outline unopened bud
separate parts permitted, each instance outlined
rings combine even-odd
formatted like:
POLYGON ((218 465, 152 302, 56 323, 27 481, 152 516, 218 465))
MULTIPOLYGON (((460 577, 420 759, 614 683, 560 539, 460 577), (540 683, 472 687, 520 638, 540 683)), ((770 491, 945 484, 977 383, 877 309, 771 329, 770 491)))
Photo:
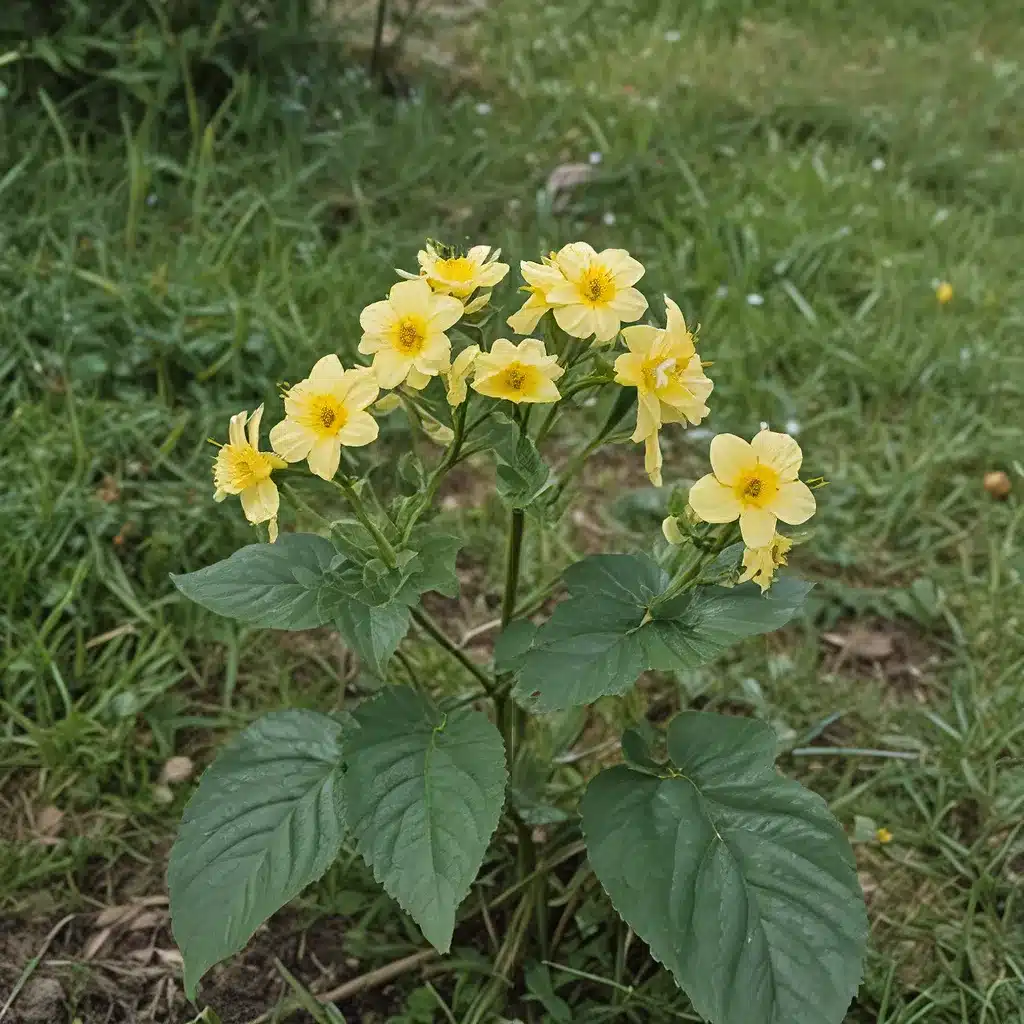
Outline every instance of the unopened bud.
POLYGON ((662 532, 667 542, 673 545, 680 545, 684 542, 685 538, 679 527, 677 518, 674 516, 667 516, 662 523, 662 532))
POLYGON ((400 398, 394 392, 385 394, 374 403, 373 408, 377 414, 384 415, 391 413, 400 406, 401 402, 400 398))

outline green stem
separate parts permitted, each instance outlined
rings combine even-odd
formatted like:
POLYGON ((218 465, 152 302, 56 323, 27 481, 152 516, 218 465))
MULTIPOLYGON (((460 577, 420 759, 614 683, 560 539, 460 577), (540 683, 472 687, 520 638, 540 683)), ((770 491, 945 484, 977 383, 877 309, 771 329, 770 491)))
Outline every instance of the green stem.
POLYGON ((397 556, 394 548, 370 516, 359 496, 346 477, 342 477, 332 481, 346 497, 354 513, 359 521, 373 537, 384 561, 389 568, 395 568, 397 564, 397 556))
POLYGON ((415 608, 412 612, 413 619, 435 642, 474 676, 490 698, 495 699, 496 693, 496 685, 494 680, 447 635, 429 614, 422 608, 415 608))
POLYGON ((523 536, 525 521, 522 509, 512 509, 506 550, 505 578, 501 616, 502 630, 508 623, 514 614, 519 578, 523 536))

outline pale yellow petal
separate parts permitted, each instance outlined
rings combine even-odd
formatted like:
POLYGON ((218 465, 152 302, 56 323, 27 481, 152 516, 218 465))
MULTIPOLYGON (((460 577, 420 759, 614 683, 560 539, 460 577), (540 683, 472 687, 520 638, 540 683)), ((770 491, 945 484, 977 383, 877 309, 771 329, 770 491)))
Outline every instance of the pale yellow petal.
POLYGON ((486 307, 489 303, 492 292, 488 290, 481 292, 464 306, 464 314, 468 315, 486 307))
POLYGON ((424 278, 398 282, 389 290, 389 302, 394 312, 399 318, 407 316, 428 316, 432 294, 430 286, 424 278))
POLYGON ((268 523, 268 535, 269 543, 273 544, 277 541, 279 533, 277 516, 273 516, 268 523))
POLYGON ((491 288, 505 278, 509 270, 509 265, 498 262, 492 262, 484 267, 476 279, 476 283, 478 287, 491 288))
POLYGON ((333 392, 335 388, 341 385, 345 376, 345 371, 338 356, 332 353, 320 358, 313 367, 307 379, 311 390, 326 392, 333 392))
POLYGON ((591 309, 581 304, 557 306, 553 312, 558 326, 572 336, 583 339, 588 338, 595 333, 595 324, 591 309))
POLYGON ((563 246, 554 257, 554 263, 566 278, 574 281, 579 279, 585 269, 596 255, 595 250, 586 242, 574 242, 563 246))
POLYGON ((581 303, 581 293, 579 287, 575 284, 567 281, 553 285, 546 293, 545 298, 550 305, 556 306, 571 306, 581 303))
POLYGON ((340 385, 333 393, 343 403, 350 414, 355 411, 364 409, 376 400, 380 390, 375 373, 372 368, 353 368, 346 372, 340 385))
POLYGON ((621 321, 619 317, 611 307, 596 307, 592 311, 595 338, 597 342, 606 342, 614 339, 618 333, 621 321))
POLYGON ((277 514, 279 507, 279 495, 277 487, 272 479, 268 478, 243 490, 240 494, 240 498, 244 514, 248 521, 255 524, 265 522, 277 514))
POLYGON ((658 431, 654 431, 645 438, 645 469, 652 484, 656 487, 662 487, 662 453, 660 447, 658 431))
POLYGON ((561 396, 557 386, 548 377, 540 377, 529 391, 523 395, 522 401, 532 403, 551 403, 559 401, 561 396))
POLYGON ((644 439, 653 432, 659 430, 662 425, 662 418, 660 414, 660 404, 656 398, 647 393, 638 390, 638 399, 637 422, 632 438, 635 443, 644 439))
POLYGON ((422 390, 428 385, 433 375, 421 372, 413 366, 409 370, 408 374, 405 380, 405 385, 415 390, 422 390))
POLYGON ((271 445, 276 454, 287 462, 294 463, 306 458, 317 437, 315 432, 292 419, 288 418, 278 423, 271 429, 269 437, 271 445))
POLYGON ((259 407, 254 411, 248 422, 248 440, 253 449, 259 451, 259 433, 260 425, 264 409, 262 402, 259 407))
POLYGON ((331 480, 336 475, 340 460, 341 443, 338 434, 318 438, 310 450, 308 457, 308 463, 310 471, 326 480, 331 480))
POLYGON ((517 345, 517 355, 520 361, 538 366, 549 359, 543 342, 537 339, 531 338, 525 338, 517 345))
POLYGON ((625 328, 622 332, 623 338, 630 352, 642 357, 647 356, 661 336, 662 332, 657 328, 646 325, 640 325, 625 328))
POLYGON ((691 488, 689 494, 689 504, 702 520, 712 523, 723 523, 735 521, 742 511, 742 506, 732 489, 721 484, 714 474, 708 474, 696 482, 691 488))
POLYGON ((564 278, 558 267, 526 261, 521 261, 520 266, 523 279, 529 284, 545 291, 564 283, 564 278))
POLYGON ((546 304, 535 295, 531 295, 517 312, 509 316, 506 321, 507 325, 518 335, 530 334, 536 327, 540 320, 549 308, 546 304))
POLYGON ((397 319, 396 315, 389 301, 383 300, 368 305, 361 311, 359 321, 364 332, 373 335, 382 335, 388 333, 393 327, 397 319))
POLYGON ((605 249, 597 255, 597 261, 605 266, 613 275, 616 285, 620 288, 627 288, 635 284, 645 274, 645 269, 639 261, 629 255, 628 251, 623 249, 605 249))
POLYGON ((663 296, 666 309, 666 331, 673 339, 686 343, 692 348, 692 336, 687 327, 681 309, 668 295, 663 296))
POLYGON ((412 360, 405 356, 401 355, 392 348, 386 347, 378 350, 374 356, 372 367, 379 386, 383 389, 390 389, 398 386, 406 377, 412 365, 412 360))
POLYGON ((464 312, 463 303, 458 299, 448 295, 437 295, 432 298, 428 328, 429 330, 443 332, 455 324, 462 316, 464 312))
POLYGON ((774 535, 777 521, 777 517, 766 508, 760 508, 748 505, 744 507, 739 517, 742 539, 747 546, 753 548, 760 548, 770 544, 774 535))
POLYGON ((759 461, 772 467, 784 481, 793 480, 797 478, 802 462, 802 452, 798 443, 790 435, 763 429, 755 436, 751 443, 751 447, 759 461))
POLYGON ((722 484, 732 484, 756 463, 756 458, 749 443, 734 434, 719 434, 712 440, 710 448, 710 461, 716 477, 722 484))
POLYGON ((648 308, 647 299, 637 289, 627 288, 617 293, 615 297, 609 304, 608 308, 622 321, 631 321, 639 319, 648 308))
POLYGON ((247 417, 247 411, 244 410, 230 418, 228 431, 229 443, 234 446, 241 447, 246 444, 245 430, 244 429, 247 417))
POLYGON ((344 427, 338 432, 337 437, 341 445, 353 447, 369 444, 376 440, 379 434, 379 427, 375 419, 368 412, 360 411, 351 414, 344 427))
POLYGON ((767 508, 784 523, 791 525, 800 525, 812 517, 816 510, 816 500, 809 487, 801 481, 796 480, 783 483, 767 508))
POLYGON ((433 375, 449 368, 450 364, 451 343, 445 334, 438 332, 429 335, 424 342, 423 348, 414 360, 414 366, 422 372, 433 375))
POLYGON ((376 352, 387 344, 384 336, 373 334, 364 334, 361 338, 357 348, 359 353, 368 355, 376 352))
POLYGON ((614 364, 615 382, 623 386, 640 388, 644 385, 643 368, 644 360, 642 355, 631 351, 620 355, 616 359, 614 364))

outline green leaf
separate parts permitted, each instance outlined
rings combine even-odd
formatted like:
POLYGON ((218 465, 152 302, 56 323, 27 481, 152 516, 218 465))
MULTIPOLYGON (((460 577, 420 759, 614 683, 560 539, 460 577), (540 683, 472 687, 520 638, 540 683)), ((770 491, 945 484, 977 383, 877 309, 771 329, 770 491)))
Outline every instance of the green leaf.
POLYGON ((494 659, 495 671, 499 674, 516 671, 521 667, 522 659, 533 644, 538 628, 535 624, 525 618, 511 621, 498 636, 494 645, 494 659))
POLYGON ((786 623, 801 605, 811 585, 792 577, 780 577, 765 596, 753 584, 730 588, 699 586, 658 607, 657 600, 669 584, 669 575, 647 556, 598 554, 569 567, 563 578, 570 597, 557 606, 549 620, 537 630, 527 651, 517 649, 510 665, 520 673, 513 696, 533 711, 547 711, 591 703, 603 695, 625 693, 645 669, 684 670, 707 663, 740 638, 775 630, 786 623))
POLYGON ((178 590, 193 601, 218 614, 261 627, 295 630, 317 627, 328 620, 320 617, 318 597, 330 567, 337 556, 335 548, 328 540, 313 534, 282 534, 277 543, 247 545, 226 559, 192 573, 170 576, 178 590))
POLYGON ((434 591, 450 598, 459 597, 460 581, 456 571, 456 557, 463 544, 462 537, 436 532, 436 528, 429 524, 414 528, 409 542, 411 547, 419 552, 418 565, 412 574, 401 597, 414 604, 424 592, 434 591))
POLYGON ((336 603, 334 607, 334 621, 345 642, 358 656, 369 671, 381 678, 385 676, 387 664, 409 629, 411 615, 409 607, 397 601, 382 605, 368 605, 356 599, 336 603))
POLYGON ((342 776, 341 722, 310 711, 291 710, 269 714, 232 739, 207 770, 187 806, 170 858, 168 877, 173 934, 183 956, 186 994, 192 999, 199 980, 209 967, 243 948, 262 922, 324 873, 339 851, 345 828, 342 776))
POLYGON ((675 718, 668 731, 668 750, 678 774, 658 779, 621 765, 603 772, 590 783, 581 807, 588 857, 618 912, 676 978, 701 1016, 718 1024, 839 1024, 859 984, 867 932, 866 914, 850 848, 842 829, 819 797, 773 770, 775 735, 768 725, 750 720, 689 711, 675 718))
POLYGON ((526 509, 534 505, 551 488, 551 473, 531 438, 521 432, 517 424, 503 413, 494 412, 474 434, 472 440, 472 450, 491 449, 497 462, 497 491, 513 508, 526 509))
POLYGON ((428 941, 443 953, 450 948, 456 909, 477 873, 502 809, 507 775, 501 736, 485 715, 466 707, 444 714, 413 690, 392 686, 354 712, 357 727, 346 738, 347 771, 344 784, 350 825, 360 852, 376 877, 417 923, 428 941))

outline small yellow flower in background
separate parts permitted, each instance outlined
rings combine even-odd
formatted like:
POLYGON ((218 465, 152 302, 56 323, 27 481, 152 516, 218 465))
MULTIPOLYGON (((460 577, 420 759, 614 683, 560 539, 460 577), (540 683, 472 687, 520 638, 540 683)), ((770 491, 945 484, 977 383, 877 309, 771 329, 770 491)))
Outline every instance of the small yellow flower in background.
POLYGON ((776 533, 769 545, 757 548, 748 548, 744 550, 742 562, 745 571, 739 576, 738 583, 753 580, 760 588, 765 594, 771 585, 776 567, 787 565, 787 555, 793 544, 792 540, 780 534, 776 533))
POLYGON ((656 429, 644 438, 645 446, 645 470, 653 486, 661 487, 663 483, 662 474, 663 457, 660 446, 659 434, 656 429))
POLYGON ((713 471, 696 482, 689 492, 689 503, 698 516, 710 523, 726 523, 739 519, 743 541, 748 548, 762 548, 771 544, 778 520, 795 526, 806 522, 816 511, 815 498, 806 484, 797 479, 803 456, 798 443, 789 435, 764 429, 749 443, 733 434, 719 434, 711 441, 710 458, 713 471))
POLYGON ((509 316, 506 321, 515 333, 524 335, 532 332, 546 312, 555 307, 547 300, 548 291, 565 283, 565 278, 554 261, 557 254, 553 253, 541 263, 521 261, 520 265, 523 278, 527 285, 520 290, 529 292, 529 296, 521 308, 515 313, 509 316))
POLYGON ((942 305, 949 303, 953 298, 954 293, 951 283, 944 281, 938 284, 935 292, 937 301, 942 305))
MULTIPOLYGON (((463 256, 428 241, 426 249, 418 252, 418 260, 421 270, 421 276, 425 278, 434 292, 465 300, 477 289, 491 289, 507 275, 510 266, 497 261, 501 251, 485 245, 474 246, 463 256)), ((481 302, 479 298, 467 306, 467 312, 472 312, 486 304, 486 296, 481 302)))
POLYGON ((417 389, 424 387, 431 377, 447 369, 450 361, 450 343, 445 331, 456 323, 464 313, 463 304, 457 299, 447 295, 434 294, 425 279, 419 278, 396 283, 390 290, 388 299, 370 304, 361 311, 360 320, 364 333, 358 347, 360 353, 374 355, 372 367, 381 388, 393 388, 404 382, 417 389))
POLYGON ((576 338, 588 338, 593 335, 598 343, 613 340, 623 323, 639 319, 647 308, 647 299, 633 286, 645 273, 644 266, 623 249, 607 249, 597 253, 588 243, 576 242, 565 246, 556 254, 554 262, 566 280, 547 291, 545 301, 554 307, 554 315, 559 327, 576 338))
POLYGON ((475 362, 475 378, 471 386, 479 393, 497 399, 506 399, 515 403, 549 403, 558 401, 561 396, 554 383, 566 371, 557 362, 557 356, 547 354, 543 342, 528 337, 516 345, 506 339, 499 339, 494 342, 490 351, 477 356, 475 362))
POLYGON ((877 830, 876 834, 876 838, 879 843, 883 845, 890 843, 894 838, 892 833, 889 829, 882 827, 877 830))
POLYGON ((364 367, 345 370, 337 356, 332 354, 322 357, 314 366, 309 377, 289 389, 285 395, 286 418, 271 429, 270 438, 274 451, 289 464, 307 459, 310 471, 324 479, 331 480, 337 472, 342 445, 353 447, 367 445, 378 438, 379 426, 366 409, 378 398, 379 388, 372 370, 364 367))
POLYGON ((476 345, 471 345, 461 351, 453 361, 450 369, 442 374, 445 379, 447 391, 447 400, 452 407, 458 407, 467 399, 467 380, 480 353, 480 347, 476 345))
POLYGON ((283 468, 288 464, 276 455, 259 451, 259 428, 264 408, 261 404, 248 421, 248 437, 245 428, 248 412, 243 411, 230 418, 227 444, 220 447, 213 469, 216 501, 221 502, 229 495, 239 495, 244 513, 248 521, 254 524, 268 522, 271 544, 276 540, 278 533, 276 516, 279 508, 279 492, 271 476, 274 470, 283 468))

